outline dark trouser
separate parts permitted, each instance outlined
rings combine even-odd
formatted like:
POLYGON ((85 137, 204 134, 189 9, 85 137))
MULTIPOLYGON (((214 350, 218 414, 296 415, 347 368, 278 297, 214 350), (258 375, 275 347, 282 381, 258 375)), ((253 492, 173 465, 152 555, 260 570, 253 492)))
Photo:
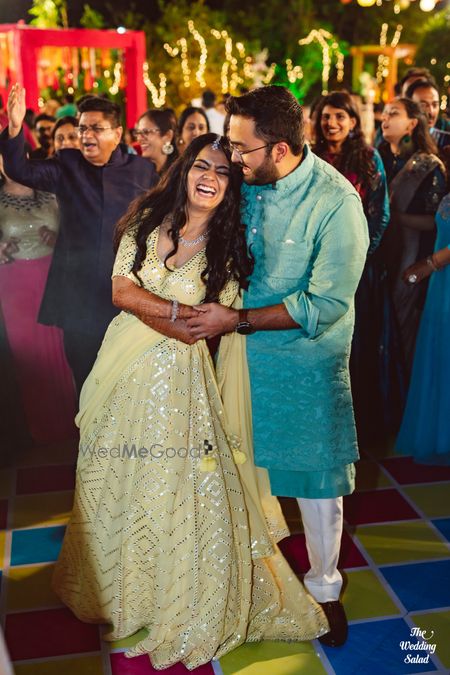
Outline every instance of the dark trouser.
POLYGON ((64 330, 64 347, 67 360, 71 368, 75 382, 78 396, 79 396, 83 384, 91 370, 94 364, 104 336, 105 330, 103 327, 96 333, 83 333, 64 330))

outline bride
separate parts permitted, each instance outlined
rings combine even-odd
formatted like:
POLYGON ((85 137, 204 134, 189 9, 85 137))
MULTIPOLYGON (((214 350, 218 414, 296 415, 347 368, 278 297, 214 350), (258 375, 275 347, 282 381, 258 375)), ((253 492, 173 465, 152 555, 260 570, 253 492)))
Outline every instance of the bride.
POLYGON ((107 639, 118 640, 144 628, 148 634, 126 653, 130 656, 147 653, 158 670, 180 661, 189 669, 219 658, 245 641, 274 640, 309 640, 329 631, 322 610, 306 592, 278 550, 277 542, 289 534, 277 500, 270 493, 267 471, 255 468, 252 458, 250 396, 245 355, 245 337, 236 333, 222 337, 216 365, 212 360, 205 340, 193 341, 184 321, 196 314, 193 306, 206 300, 240 308, 240 292, 251 269, 239 213, 240 174, 234 166, 225 140, 210 133, 196 138, 159 185, 136 202, 118 225, 118 251, 113 273, 113 299, 123 311, 110 323, 94 367, 83 387, 77 423, 80 428, 80 446, 74 507, 55 573, 54 586, 61 598, 82 621, 112 624, 107 639))

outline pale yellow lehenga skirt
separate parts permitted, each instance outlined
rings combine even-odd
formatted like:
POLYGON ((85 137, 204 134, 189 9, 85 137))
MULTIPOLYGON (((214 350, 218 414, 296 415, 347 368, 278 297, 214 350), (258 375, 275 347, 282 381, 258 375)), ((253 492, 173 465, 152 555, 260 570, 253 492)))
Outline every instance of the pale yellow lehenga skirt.
POLYGON ((158 670, 180 661, 189 669, 220 657, 245 641, 274 640, 310 640, 329 630, 321 609, 308 595, 280 553, 275 543, 289 534, 277 500, 270 496, 267 472, 255 468, 252 460, 250 402, 244 338, 236 334, 223 337, 216 371, 204 340, 190 346, 162 336, 131 315, 123 312, 111 323, 94 367, 83 389, 78 419, 81 436, 74 507, 54 576, 55 591, 82 621, 112 624, 107 639, 118 640, 145 628, 149 634, 126 653, 130 656, 147 653, 158 670))

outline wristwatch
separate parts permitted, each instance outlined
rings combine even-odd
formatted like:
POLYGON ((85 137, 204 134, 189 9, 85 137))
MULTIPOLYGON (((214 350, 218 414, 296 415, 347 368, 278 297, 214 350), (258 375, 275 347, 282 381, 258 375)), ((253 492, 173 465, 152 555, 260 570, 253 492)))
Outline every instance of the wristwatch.
POLYGON ((251 324, 248 320, 248 309, 242 309, 238 311, 239 318, 235 330, 236 333, 243 335, 247 335, 251 334, 255 332, 255 330, 251 324))

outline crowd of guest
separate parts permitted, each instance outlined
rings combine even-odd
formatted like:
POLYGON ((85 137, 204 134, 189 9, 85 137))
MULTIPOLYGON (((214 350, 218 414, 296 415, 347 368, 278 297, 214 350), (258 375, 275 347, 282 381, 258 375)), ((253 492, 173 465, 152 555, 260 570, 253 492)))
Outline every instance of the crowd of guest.
MULTIPOLYGON (((78 102, 68 93, 60 105, 50 102, 37 117, 27 109, 19 136, 29 160, 15 165, 3 143, 3 151, 23 180, 23 184, 8 177, 3 167, 0 191, 0 261, 3 332, 13 359, 29 432, 35 441, 61 438, 61 429, 71 429, 75 397, 92 365, 107 322, 115 312, 107 298, 108 271, 112 264, 112 251, 107 250, 114 223, 134 196, 162 178, 195 138, 209 132, 228 135, 228 121, 211 91, 206 91, 198 105, 188 106, 177 115, 172 108, 143 110, 132 130, 121 129, 121 110, 102 97, 85 96, 78 102), (88 266, 88 247, 95 251, 105 278, 88 276, 96 291, 86 282, 84 291, 109 307, 98 307, 97 329, 73 328, 76 302, 69 291, 62 302, 61 290, 84 271, 73 261, 76 256, 88 266), (110 191, 116 187, 86 185, 93 167, 98 166, 94 155, 106 145, 103 159, 110 163, 120 156, 117 166, 121 191, 120 208, 113 211, 110 191), (91 198, 98 206, 86 216, 94 224, 95 217, 105 220, 101 235, 74 235, 72 202, 88 204, 91 198), (122 180, 127 165, 136 169, 145 166, 138 188, 123 189, 122 180), (81 154, 87 181, 75 186, 67 165, 81 154), (49 424, 45 413, 31 405, 36 387, 40 392, 40 407, 54 410, 60 424, 49 424), (22 293, 20 317, 16 316, 19 279, 22 293), (57 406, 52 402, 51 387, 59 393, 57 406), (38 426, 54 429, 48 436, 38 426), (79 117, 93 117, 87 126, 79 117), (80 355, 80 338, 87 357, 80 355), (108 207, 99 206, 108 194, 108 207), (65 176, 61 189, 61 171, 65 176)), ((379 121, 370 139, 364 127, 358 97, 346 91, 334 91, 304 107, 306 137, 315 153, 345 176, 361 196, 370 240, 367 260, 355 298, 355 327, 350 365, 358 439, 363 443, 397 434, 407 402, 408 423, 403 424, 399 447, 404 453, 415 451, 407 431, 418 418, 418 391, 422 391, 424 376, 416 374, 427 359, 423 324, 431 325, 429 304, 434 293, 445 295, 444 274, 434 274, 448 263, 445 253, 437 254, 443 247, 448 211, 445 199, 450 151, 450 121, 439 111, 439 90, 429 70, 422 68, 409 69, 397 86, 398 96, 378 110, 379 121), (435 217, 439 208, 437 240, 435 217), (422 319, 421 340, 416 341, 422 319)), ((9 120, 3 108, 1 127, 7 127, 9 120)), ((445 373, 442 366, 429 371, 445 373)), ((442 340, 443 331, 433 339, 442 340)))

